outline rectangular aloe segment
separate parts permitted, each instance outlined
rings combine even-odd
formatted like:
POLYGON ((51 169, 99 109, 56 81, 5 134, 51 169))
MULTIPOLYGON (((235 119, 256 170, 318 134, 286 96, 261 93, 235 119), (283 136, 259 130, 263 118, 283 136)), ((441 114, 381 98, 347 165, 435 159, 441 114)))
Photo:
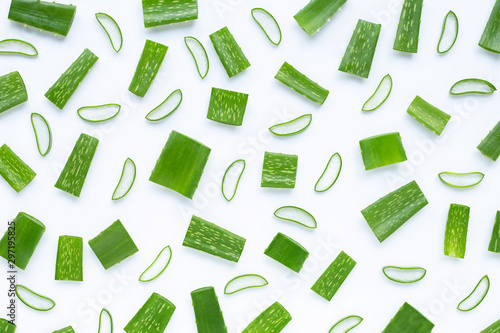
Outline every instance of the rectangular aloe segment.
POLYGON ((333 16, 336 12, 340 10, 347 0, 312 0, 296 14, 293 16, 302 29, 312 36, 322 28, 333 16))
POLYGON ((500 331, 500 320, 498 320, 480 332, 481 333, 499 333, 500 331))
POLYGON ((493 252, 500 253, 500 211, 497 211, 494 225, 489 245, 488 250, 488 251, 493 252))
POLYGON ((197 141, 176 131, 172 131, 158 159, 149 179, 150 181, 173 190, 188 198, 192 199, 202 175, 212 149, 197 141))
POLYGON ((261 187, 282 188, 294 188, 295 184, 298 160, 298 155, 291 155, 269 152, 265 152, 263 166, 261 182, 261 187))
POLYGON ((468 206, 456 204, 451 204, 448 215, 446 226, 444 245, 444 253, 445 255, 463 259, 465 255, 468 226, 470 210, 468 206))
POLYGON ((343 251, 337 256, 337 257, 323 273, 311 288, 315 292, 322 297, 329 301, 330 301, 347 278, 350 273, 357 263, 348 255, 343 251))
POLYGON ((311 80, 288 63, 285 61, 274 78, 286 85, 295 91, 318 104, 322 105, 325 101, 329 93, 329 91, 311 80))
POLYGON ((278 233, 263 253, 282 264, 295 272, 299 273, 304 263, 309 256, 309 252, 300 244, 291 238, 281 233, 278 233))
POLYGON ((382 242, 399 228, 407 221, 429 203, 416 182, 413 181, 384 196, 361 211, 362 214, 370 227, 379 241, 382 242))
POLYGON ((56 263, 55 280, 76 281, 83 281, 83 240, 81 237, 69 236, 59 236, 56 263))
POLYGON ((359 19, 357 24, 342 60, 339 69, 341 71, 359 76, 367 79, 369 76, 381 29, 381 25, 359 19))
POLYGON ((248 99, 248 94, 232 91, 216 88, 212 88, 211 96, 208 111, 207 118, 221 123, 238 126, 242 125, 243 120, 248 99))
POLYGON ((174 304, 167 299, 157 293, 153 293, 145 303, 128 323, 123 330, 127 333, 163 333, 165 330, 176 308, 174 304))
POLYGON ((412 102, 406 112, 411 115, 415 119, 423 125, 438 135, 440 136, 451 117, 451 116, 430 104, 417 95, 412 102))
POLYGON ((482 34, 481 38, 479 42, 479 46, 485 49, 496 53, 500 53, 500 0, 496 0, 490 16, 488 21, 482 34))
POLYGON ((59 330, 54 331, 53 333, 75 333, 74 328, 73 330, 72 326, 68 326, 68 327, 63 328, 59 330))
POLYGON ((380 167, 402 162, 407 160, 406 152, 403 146, 400 134, 397 131, 392 133, 389 133, 373 136, 359 141, 361 152, 365 170, 371 170, 380 167))
POLYGON ((188 247, 234 262, 238 262, 243 251, 246 239, 214 224, 196 216, 192 216, 189 226, 182 245, 188 247))
POLYGON ((0 147, 0 174, 11 187, 18 193, 23 189, 35 178, 36 174, 29 166, 25 163, 5 144, 0 147))
POLYGON ((55 187, 60 189, 77 197, 79 197, 83 188, 84 183, 91 165, 99 140, 86 134, 82 133, 76 143, 55 185, 55 187))
POLYGON ((198 19, 198 7, 197 0, 172 0, 168 1, 162 0, 142 0, 143 15, 144 21, 144 26, 147 28, 192 20, 198 19))
POLYGON ((418 49, 419 35, 422 8, 423 4, 423 0, 404 0, 399 23, 393 49, 399 51, 411 53, 417 53, 418 49))
POLYGON ((250 66, 250 64, 240 47, 227 27, 225 27, 209 35, 216 52, 228 76, 232 77, 238 74, 250 66))
POLYGON ((62 109, 66 104, 78 87, 92 67, 97 61, 98 57, 88 49, 85 49, 81 54, 60 77, 49 89, 44 95, 48 99, 60 109, 62 109))
POLYGON ((1 113, 15 106, 23 103, 27 101, 28 97, 24 82, 19 72, 16 71, 0 76, 0 113, 1 113))
POLYGON ((292 319, 291 315, 288 312, 279 302, 276 302, 267 308, 252 321, 241 333, 261 333, 266 332, 273 333, 277 333, 281 332, 292 319))
POLYGON ((430 333, 434 327, 434 324, 430 321, 417 310, 409 304, 405 302, 395 315, 390 321, 386 328, 381 333, 430 333))
POLYGON ((496 125, 489 133, 481 142, 477 147, 480 152, 494 161, 496 161, 500 155, 500 121, 496 125))
POLYGON ((0 332, 3 333, 13 333, 15 332, 17 327, 6 319, 0 318, 0 332))
POLYGON ((198 333, 227 333, 227 328, 225 324, 222 312, 215 291, 213 287, 204 287, 191 292, 191 296, 196 320, 197 330, 198 333))

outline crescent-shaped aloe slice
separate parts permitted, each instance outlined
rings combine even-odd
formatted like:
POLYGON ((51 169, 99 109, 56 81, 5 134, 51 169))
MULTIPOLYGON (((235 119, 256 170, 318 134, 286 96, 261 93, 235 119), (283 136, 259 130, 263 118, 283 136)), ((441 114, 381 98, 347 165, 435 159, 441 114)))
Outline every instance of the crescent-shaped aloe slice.
POLYGON ((251 65, 238 44, 229 30, 227 26, 213 33, 209 36, 216 52, 227 74, 230 78, 238 74, 243 71, 251 65))
POLYGON ((474 186, 480 184, 484 177, 484 174, 480 172, 457 173, 453 172, 442 172, 438 174, 441 181, 445 184, 453 187, 462 188, 466 188, 474 186))
POLYGON ((163 333, 165 330, 176 308, 176 306, 167 299, 157 293, 153 293, 128 323, 123 330, 127 333, 163 333))
POLYGON ((274 211, 274 216, 280 219, 292 222, 297 223, 307 228, 313 229, 317 228, 317 222, 313 215, 308 212, 300 207, 292 206, 283 206, 274 211))
POLYGON ((278 136, 287 136, 294 135, 300 133, 304 131, 308 128, 311 123, 312 119, 312 114, 305 114, 289 121, 277 124, 270 127, 269 130, 274 134, 278 136))
POLYGON ((423 315, 411 305, 405 302, 401 307, 396 314, 390 321, 382 333, 403 333, 401 332, 410 333, 431 333, 435 325, 430 321, 423 315))
POLYGON ((318 104, 322 105, 325 101, 329 94, 329 91, 310 79, 305 75, 300 72, 287 62, 284 62, 278 72, 275 76, 275 79, 281 82, 296 92, 318 104))
POLYGON ((113 322, 111 314, 106 308, 103 308, 100 313, 99 320, 98 333, 113 333, 113 322))
POLYGON ((417 53, 418 49, 419 35, 422 9, 423 5, 423 0, 405 0, 403 4, 393 49, 402 52, 417 53))
POLYGON ((491 52, 500 53, 500 38, 498 37, 500 33, 500 23, 499 25, 500 17, 500 1, 496 0, 490 16, 485 27, 478 45, 483 48, 491 52))
POLYGON ((109 120, 117 116, 121 109, 121 105, 113 103, 109 103, 111 104, 107 104, 92 106, 86 106, 80 107, 77 111, 77 113, 81 119, 90 122, 101 122, 109 120))
POLYGON ((34 132, 36 140, 37 148, 41 156, 45 156, 50 152, 52 144, 52 136, 49 124, 43 116, 37 113, 31 113, 31 122, 34 132))
POLYGON ((316 183, 314 189, 317 192, 324 192, 330 189, 336 182, 340 174, 342 167, 342 159, 339 153, 334 153, 330 158, 323 172, 316 183))
POLYGON ((298 156, 278 153, 269 152, 265 151, 261 181, 261 187, 282 188, 294 188, 295 184, 298 160, 298 156))
POLYGON ((0 174, 11 187, 18 193, 22 190, 35 178, 36 174, 28 165, 5 144, 0 147, 0 174))
POLYGON ((165 246, 159 253, 154 260, 139 277, 139 282, 148 282, 153 280, 160 276, 165 270, 168 266, 171 260, 172 256, 172 251, 170 246, 165 246))
POLYGON ((123 38, 121 30, 119 26, 115 20, 109 15, 105 13, 100 12, 95 14, 97 20, 101 26, 105 31, 113 48, 117 54, 121 50, 123 43, 123 38))
POLYGON ((38 51, 33 45, 28 42, 22 40, 16 39, 7 39, 0 41, 0 54, 16 54, 28 56, 32 57, 38 55, 38 51))
POLYGON ((358 326, 363 320, 363 318, 359 316, 355 315, 351 315, 344 318, 335 323, 330 330, 329 333, 346 333, 351 330, 358 326))
POLYGON ((250 11, 253 18, 261 28, 266 35, 270 42, 275 45, 279 45, 282 39, 282 33, 280 27, 278 23, 272 14, 271 14, 266 10, 262 8, 254 8, 250 11))
POLYGON ((15 333, 17 327, 16 326, 16 325, 7 320, 3 318, 0 318, 0 332, 5 333, 15 333))
POLYGON ((264 287, 262 286, 268 285, 268 281, 262 276, 257 274, 245 274, 236 277, 230 280, 226 285, 224 289, 224 294, 233 294, 240 291, 251 288, 264 287))
POLYGON ((209 71, 210 66, 209 65, 209 59, 206 50, 201 42, 193 36, 188 36, 184 38, 185 44, 192 56, 195 62, 199 76, 203 79, 205 78, 209 71))
POLYGON ((382 270, 384 275, 390 280, 395 282, 402 283, 412 283, 417 282, 421 280, 425 277, 426 273, 425 269, 421 267, 411 267, 389 266, 385 266, 382 270))
POLYGON ((389 73, 382 78, 382 79, 377 87, 375 91, 371 96, 364 104, 361 110, 367 112, 373 111, 380 107, 388 98, 391 93, 393 84, 392 78, 389 73))
POLYGON ((341 9, 341 7, 345 4, 347 0, 312 0, 293 17, 305 32, 306 31, 311 37, 317 32, 329 21, 330 21, 334 14, 341 9))
POLYGON ((134 183, 136 176, 136 166, 133 160, 129 158, 127 158, 124 163, 120 179, 114 191, 112 196, 112 200, 118 200, 124 197, 131 189, 134 183))
POLYGON ((337 257, 322 274, 310 289, 326 300, 330 301, 340 288, 356 265, 356 261, 343 251, 341 251, 337 257))
POLYGON ((167 117, 177 110, 181 103, 183 98, 182 91, 178 89, 172 92, 164 101, 148 113, 145 118, 150 121, 158 121, 163 119, 167 117))
POLYGON ((437 47, 437 52, 441 54, 448 52, 454 45, 457 39, 459 31, 459 22, 457 17, 455 13, 450 10, 445 17, 443 24, 441 35, 437 47))
POLYGON ((495 86, 486 80, 474 78, 467 78, 469 79, 464 79, 457 82, 450 88, 450 94, 454 95, 475 94, 491 94, 497 90, 495 86))
POLYGON ((246 166, 246 162, 242 159, 238 159, 230 164, 226 170, 223 177, 222 182, 221 190, 224 197, 227 201, 231 201, 234 197, 238 188, 239 183, 244 171, 246 166))
POLYGON ((0 114, 5 111, 15 106, 23 103, 27 101, 28 97, 24 82, 19 72, 16 71, 0 76, 0 114))
POLYGON ((466 248, 467 236, 470 213, 470 209, 468 206, 457 204, 451 204, 449 210, 446 226, 444 244, 444 254, 448 256, 464 259, 466 248))
POLYGON ((489 290, 490 286, 490 282, 489 277, 486 275, 481 278, 481 279, 470 294, 458 304, 457 309, 464 312, 470 311, 476 308, 483 301, 487 294, 489 290))
POLYGON ((267 308, 252 321, 241 333, 277 333, 281 332, 292 319, 291 315, 289 313, 279 302, 276 302, 267 308))
POLYGON ((22 285, 18 284, 15 287, 15 292, 18 299, 27 306, 32 309, 39 311, 48 311, 52 309, 56 305, 54 301, 48 297, 41 295, 26 287, 22 285))
POLYGON ((57 330, 51 333, 75 333, 75 332, 72 326, 67 326, 67 327, 57 330))
POLYGON ((500 120, 495 126, 481 142, 476 148, 484 155, 488 157, 494 161, 496 161, 500 155, 500 120))
POLYGON ((155 0, 142 0, 144 26, 147 28, 193 20, 198 19, 198 0, 177 0, 173 1, 155 0))

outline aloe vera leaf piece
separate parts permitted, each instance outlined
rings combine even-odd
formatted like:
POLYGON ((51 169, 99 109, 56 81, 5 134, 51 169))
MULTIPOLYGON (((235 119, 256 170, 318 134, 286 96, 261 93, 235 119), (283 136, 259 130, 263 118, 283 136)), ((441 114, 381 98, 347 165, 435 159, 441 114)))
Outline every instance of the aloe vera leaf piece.
POLYGON ((117 116, 121 109, 121 105, 114 103, 110 103, 108 104, 99 105, 91 106, 86 106, 80 107, 77 111, 78 116, 82 119, 89 122, 101 122, 109 120, 117 116))
POLYGON ((28 96, 26 90, 24 82, 19 72, 16 71, 0 76, 0 114, 5 111, 15 106, 23 103, 28 100, 28 96))
POLYGON ((491 52, 500 53, 500 1, 496 0, 490 16, 485 27, 478 45, 483 48, 491 52))
POLYGON ((250 11, 253 18, 257 23, 265 34, 269 41, 273 44, 277 46, 279 45, 282 39, 282 33, 279 25, 273 15, 266 10, 262 8, 254 8, 250 11))
POLYGON ((334 153, 330 158, 323 172, 316 183, 314 189, 317 192, 325 192, 331 188, 336 182, 340 174, 342 167, 342 159, 340 153, 334 153))
POLYGON ((350 273, 356 265, 356 261, 354 260, 342 250, 336 258, 322 274, 310 289, 316 293, 330 302, 341 286, 345 281, 350 273))
POLYGON ((198 18, 198 5, 197 0, 178 0, 174 1, 152 0, 142 0, 144 26, 147 28, 170 24, 194 20, 198 18))
POLYGON ((454 45, 457 39, 459 31, 459 22, 457 17, 455 13, 450 10, 447 14, 444 19, 443 24, 441 35, 437 47, 437 52, 441 54, 448 52, 454 45))
POLYGON ((50 127, 46 119, 40 114, 36 113, 32 113, 30 118, 32 126, 34 131, 37 147, 37 149, 41 156, 46 156, 50 152, 52 145, 52 135, 50 127))
POLYGON ((395 315, 390 321, 386 328, 381 333, 430 333, 434 327, 434 324, 430 321, 417 310, 409 304, 405 302, 395 315))
POLYGON ((125 333, 163 333, 165 330, 176 308, 174 304, 164 297, 157 293, 153 293, 124 328, 125 333))
POLYGON ((489 244, 488 251, 498 253, 500 253, 500 211, 497 211, 493 229, 489 244))
POLYGON ((136 166, 133 160, 129 158, 127 158, 124 163, 121 174, 120 179, 114 191, 112 196, 112 200, 118 200, 126 196, 131 189, 135 181, 136 175, 136 166))
POLYGON ((495 86, 486 80, 474 78, 466 78, 468 79, 463 79, 453 84, 453 85, 450 89, 450 94, 454 95, 475 94, 491 94, 497 90, 495 86))
POLYGON ((233 294, 246 289, 262 287, 268 285, 268 281, 262 276, 258 274, 243 274, 245 275, 240 275, 230 280, 226 285, 224 289, 224 294, 233 294))
POLYGON ((58 242, 55 276, 55 280, 72 281, 83 281, 83 240, 81 237, 71 236, 60 236, 58 242))
POLYGON ((364 166, 366 171, 389 165, 406 161, 407 159, 406 153, 399 132, 394 132, 374 136, 360 140, 359 142, 364 166))
POLYGON ((0 318, 0 332, 5 333, 15 333, 17 327, 16 326, 16 325, 7 320, 3 318, 0 318))
POLYGON ((6 144, 5 144, 0 147, 0 174, 11 187, 18 193, 22 190, 35 178, 36 174, 26 163, 22 161, 20 157, 15 154, 6 144))
POLYGON ((214 121, 229 125, 240 126, 242 125, 248 100, 248 94, 244 93, 227 90, 216 88, 212 88, 210 101, 207 114, 207 118, 214 121))
POLYGON ((489 277, 485 274, 480 280, 475 287, 471 293, 458 304, 457 309, 464 312, 470 311, 474 309, 481 304, 484 299, 488 293, 490 286, 490 281, 489 277))
POLYGON ((106 33, 113 49, 118 53, 121 49, 123 44, 123 36, 120 28, 117 22, 109 15, 105 13, 99 13, 94 14, 97 20, 106 33))
POLYGON ((373 111, 380 107, 388 98, 392 91, 393 82, 390 74, 386 74, 382 79, 377 87, 375 91, 370 97, 364 104, 361 110, 367 112, 373 111))
POLYGON ((281 332, 292 319, 291 315, 289 313, 279 302, 276 302, 267 308, 252 321, 241 333, 277 333, 281 332))
POLYGON ((341 8, 348 0, 312 0, 294 16, 294 18, 304 31, 308 33, 311 36, 318 32, 328 21, 330 21, 334 14, 341 9, 341 8))
POLYGON ((424 100, 420 97, 416 96, 412 102, 406 112, 411 115, 415 119, 423 125, 435 133, 440 136, 443 131, 451 117, 450 115, 442 111, 424 100))
POLYGON ((389 266, 385 266, 382 270, 384 275, 390 280, 395 282, 402 283, 413 283, 417 282, 421 280, 425 277, 426 273, 425 269, 421 267, 411 267, 389 266))
POLYGON ((180 89, 175 90, 161 103, 147 114, 145 118, 150 121, 159 121, 169 116, 174 112, 175 112, 180 105, 182 101, 183 97, 182 92, 180 89))
POLYGON ((54 331, 53 333, 75 333, 74 328, 73 330, 72 326, 68 326, 59 330, 54 331))
POLYGON ((239 183, 244 171, 246 166, 246 162, 242 159, 238 159, 230 164, 230 165, 226 170, 223 177, 221 188, 222 193, 224 197, 227 201, 231 201, 234 197, 238 188, 239 183))
POLYGON ((294 188, 295 184, 298 160, 298 156, 278 153, 269 152, 265 151, 261 181, 261 187, 282 188, 294 188))
POLYGON ((56 303, 50 298, 39 294, 23 285, 17 283, 15 287, 15 292, 18 299, 24 304, 30 308, 37 311, 48 311, 55 307, 56 303))
POLYGON ((466 188, 471 187, 477 185, 482 182, 485 175, 483 173, 479 172, 458 173, 452 172, 442 172, 438 174, 441 181, 445 184, 453 187, 460 188, 466 188))
POLYGON ((330 333, 346 333, 351 330, 360 325, 363 320, 363 318, 359 316, 355 315, 351 315, 339 320, 338 322, 333 325, 329 332, 330 333))
POLYGON ((204 287, 191 292, 191 296, 196 320, 197 330, 198 333, 227 333, 227 329, 215 290, 213 287, 204 287))
POLYGON ((493 323, 489 326, 480 332, 481 333, 496 333, 500 332, 500 320, 497 320, 497 321, 493 323))
POLYGON ((239 46, 227 26, 209 35, 216 52, 227 74, 230 78, 240 73, 250 66, 250 63, 239 46))
POLYGON ((309 252, 300 244, 296 241, 289 237, 279 232, 273 239, 269 245, 263 253, 273 259, 292 270, 299 273, 304 263, 309 256, 309 252))
POLYGON ((495 126, 489 133, 481 142, 477 147, 480 152, 487 157, 488 157, 494 161, 496 161, 500 155, 500 121, 495 126))
POLYGON ((153 280, 157 278, 165 271, 169 264, 171 260, 172 256, 172 251, 170 246, 165 246, 159 253, 154 260, 139 277, 139 282, 148 282, 153 280), (167 253, 164 255, 162 254, 167 253))
POLYGON ((307 228, 313 229, 317 228, 317 222, 313 215, 308 212, 300 207, 292 206, 282 206, 273 213, 275 217, 284 220, 299 224, 307 228))
POLYGON ((195 62, 199 76, 204 79, 208 73, 210 68, 208 55, 205 48, 201 42, 197 38, 190 36, 184 37, 185 44, 192 56, 195 62))
POLYGON ((98 333, 113 333, 113 320, 110 312, 105 308, 103 308, 100 313, 99 318, 99 320, 98 333))
POLYGON ((468 226, 470 212, 470 208, 468 206, 456 204, 451 204, 449 210, 446 226, 444 245, 444 254, 448 256, 459 258, 464 258, 466 250, 466 246, 468 226))
POLYGON ((38 52, 36 48, 30 43, 22 40, 16 39, 7 39, 0 41, 0 54, 16 54, 23 55, 31 57, 37 56, 38 52))
POLYGON ((398 51, 412 53, 417 53, 418 49, 419 35, 423 2, 423 0, 405 0, 403 4, 393 49, 398 51))
POLYGON ((312 114, 305 114, 298 117, 288 121, 271 126, 269 129, 274 135, 281 136, 289 136, 298 134, 304 131, 308 128, 312 121, 312 114))

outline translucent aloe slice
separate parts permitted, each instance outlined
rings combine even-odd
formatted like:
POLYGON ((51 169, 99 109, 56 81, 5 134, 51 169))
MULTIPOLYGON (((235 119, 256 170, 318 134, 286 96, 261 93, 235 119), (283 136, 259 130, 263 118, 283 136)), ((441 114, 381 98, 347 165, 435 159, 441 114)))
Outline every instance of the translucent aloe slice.
POLYGON ((392 78, 389 73, 383 77, 374 93, 371 96, 363 105, 362 110, 366 112, 373 111, 380 107, 387 99, 391 93, 393 84, 392 78))
POLYGON ((244 171, 246 166, 246 162, 242 159, 238 159, 230 164, 225 173, 223 177, 221 189, 222 189, 222 193, 224 197, 227 201, 231 201, 234 197, 236 193, 239 183, 244 171))
POLYGON ((50 127, 48 123, 45 118, 41 115, 37 113, 31 113, 31 122, 35 135, 38 150, 41 156, 45 156, 50 152, 52 144, 52 137, 50 127))
POLYGON ((186 46, 190 52, 194 60, 199 74, 202 79, 204 79, 208 73, 209 69, 209 59, 206 51, 204 47, 200 41, 194 37, 190 36, 186 36, 184 40, 186 46))
POLYGON ((140 274, 139 281, 142 282, 148 282, 153 280, 160 276, 165 270, 168 266, 171 260, 172 256, 172 251, 170 246, 165 246, 160 252, 155 259, 141 275, 140 274))
POLYGON ((234 278, 229 281, 226 285, 224 289, 224 294, 233 294, 240 291, 251 288, 262 287, 268 285, 268 281, 262 276, 257 274, 244 274, 246 275, 241 275, 234 278))
POLYGON ((297 223, 307 228, 313 229, 317 227, 317 223, 314 217, 310 213, 303 209, 295 206, 284 206, 279 208, 274 212, 274 216, 280 219, 292 222, 297 223))
POLYGON ((38 55, 37 49, 31 44, 25 41, 17 39, 6 39, 1 41, 0 42, 0 54, 16 54, 28 56, 32 57, 38 55))
POLYGON ((52 309, 56 305, 54 301, 46 296, 43 296, 37 293, 22 285, 18 284, 15 287, 15 292, 18 299, 27 306, 32 309, 39 311, 48 311, 52 309))
POLYGON ((389 266, 385 266, 382 270, 384 275, 390 280, 395 282, 402 283, 412 283, 417 282, 421 280, 425 277, 426 273, 425 269, 421 267, 409 267, 389 266))
POLYGON ((441 35, 437 47, 437 52, 441 54, 448 52, 454 45, 457 39, 459 31, 459 24, 458 19, 455 13, 450 10, 445 17, 443 24, 441 35))
POLYGON ((450 94, 455 95, 472 94, 476 93, 477 94, 491 94, 496 91, 496 87, 488 81, 480 79, 474 78, 467 78, 469 79, 464 79, 457 82, 450 88, 450 94))
POLYGON ((287 136, 294 135, 300 133, 304 131, 308 128, 311 123, 312 119, 312 114, 305 114, 289 121, 277 124, 270 127, 269 130, 274 134, 278 136, 287 136))
POLYGON ((167 117, 175 111, 180 105, 182 101, 183 96, 181 90, 177 89, 170 94, 164 101, 148 113, 145 118, 150 121, 158 121, 163 119, 167 117))
POLYGON ((98 333, 113 333, 113 322, 112 317, 109 311, 105 308, 103 308, 100 313, 99 320, 99 322, 98 333))
POLYGON ((359 325, 363 320, 363 318, 359 316, 355 315, 351 315, 340 320, 332 326, 332 327, 329 332, 330 333, 345 333, 353 329, 359 325))
POLYGON ((275 45, 279 45, 282 39, 282 33, 279 25, 274 16, 264 9, 262 8, 252 8, 251 13, 253 18, 261 28, 264 32, 271 43, 275 45))
POLYGON ((464 188, 471 187, 481 183, 484 177, 484 173, 479 172, 459 173, 449 172, 442 172, 438 174, 441 181, 445 184, 453 187, 464 188))
POLYGON ((342 167, 342 159, 339 153, 334 153, 330 158, 323 172, 317 182, 316 182, 314 190, 317 192, 324 192, 330 189, 334 185, 338 178, 340 174, 342 167))
POLYGON ((485 276, 483 276, 474 289, 469 295, 458 304, 457 309, 464 312, 473 310, 483 301, 487 294, 489 290, 490 286, 490 282, 489 278, 486 274, 485 276))
POLYGON ((136 177, 136 166, 133 160, 129 158, 127 158, 124 163, 120 179, 114 191, 112 196, 112 200, 118 200, 124 197, 129 192, 133 185, 136 177))
POLYGON ((121 109, 121 105, 113 103, 109 103, 111 104, 107 104, 92 106, 85 106, 78 108, 77 112, 80 118, 86 121, 91 122, 101 122, 109 120, 117 116, 121 109))
POLYGON ((100 13, 95 14, 96 19, 105 31, 113 48, 117 53, 121 50, 123 43, 123 38, 121 30, 119 26, 115 20, 109 15, 105 13, 100 13))

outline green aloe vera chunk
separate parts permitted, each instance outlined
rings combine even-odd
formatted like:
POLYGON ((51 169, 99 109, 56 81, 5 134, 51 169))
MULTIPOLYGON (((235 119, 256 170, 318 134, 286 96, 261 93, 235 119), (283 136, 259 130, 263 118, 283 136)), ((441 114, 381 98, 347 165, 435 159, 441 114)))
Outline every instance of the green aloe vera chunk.
POLYGON ((164 297, 157 293, 153 293, 124 328, 125 333, 163 333, 165 330, 176 308, 174 304, 164 297))
POLYGON ((298 160, 298 155, 291 155, 269 152, 265 152, 262 172, 261 187, 282 188, 294 188, 295 184, 298 160))
POLYGON ((191 296, 196 320, 197 330, 198 333, 227 333, 227 329, 219 303, 215 291, 214 287, 204 287, 191 292, 191 296))
POLYGON ((281 233, 278 233, 263 253, 282 264, 295 272, 299 273, 304 263, 309 256, 309 252, 300 244, 291 238, 281 233))
POLYGON ((311 289, 319 295, 329 301, 330 301, 347 278, 350 273, 357 263, 348 255, 343 251, 337 256, 337 257, 323 273, 314 284, 311 289))
POLYGON ((13 189, 18 193, 23 189, 35 178, 36 174, 29 166, 25 163, 5 144, 0 147, 0 174, 13 189))
POLYGON ((238 126, 242 125, 248 98, 248 94, 227 90, 216 88, 212 88, 211 96, 208 111, 207 118, 212 120, 218 122, 230 125, 238 126))
POLYGON ((146 40, 144 48, 134 74, 134 76, 129 86, 128 90, 139 97, 144 97, 154 80, 158 72, 167 53, 168 47, 162 44, 149 40, 146 40))
POLYGON ((68 326, 59 330, 54 331, 53 333, 75 333, 74 328, 73 330, 72 326, 68 326))
POLYGON ((197 0, 173 0, 168 1, 162 0, 142 0, 144 26, 147 28, 170 24, 194 20, 198 18, 198 5, 197 0))
POLYGON ((24 82, 19 72, 15 71, 10 73, 0 76, 0 114, 5 111, 15 106, 23 103, 27 101, 28 97, 24 83, 24 82))
POLYGON ((381 333, 430 333, 434 327, 434 324, 430 321, 417 310, 409 304, 405 302, 395 315, 390 321, 386 328, 381 333))
POLYGON ((288 312, 279 302, 276 302, 267 308, 252 321, 241 333, 277 333, 281 332, 292 319, 291 315, 288 312))
POLYGON ((209 35, 215 50, 228 76, 232 77, 238 74, 250 66, 251 65, 229 30, 227 26, 209 35))
POLYGON ((500 121, 496 125, 489 133, 481 142, 476 148, 484 155, 488 157, 494 161, 496 161, 500 155, 500 121))
POLYGON ((488 251, 493 252, 500 253, 500 211, 497 211, 493 229, 488 249, 488 251))
POLYGON ((491 52, 500 53, 500 0, 496 0, 490 16, 485 27, 478 45, 483 48, 491 52))
POLYGON ((13 333, 15 332, 17 327, 6 319, 0 318, 0 332, 3 333, 13 333))
POLYGON ((389 133, 373 136, 359 141, 361 152, 365 170, 371 170, 380 167, 402 162, 407 160, 406 152, 403 146, 400 134, 397 131, 392 133, 389 133))
POLYGON ((332 18, 334 14, 340 10, 343 5, 348 1, 346 0, 312 0, 296 14, 295 13, 294 18, 304 31, 306 31, 311 37, 317 32, 332 18))
POLYGON ((399 23, 393 49, 398 51, 412 53, 417 53, 418 49, 419 35, 421 19, 421 15, 423 4, 423 0, 404 0, 399 23))
POLYGON ((446 226, 444 245, 444 253, 445 255, 463 259, 466 251, 466 246, 468 226, 470 210, 468 206, 456 204, 451 204, 449 210, 446 226))
POLYGON ((56 264, 55 280, 76 281, 83 281, 83 240, 81 237, 71 236, 59 236, 56 264))
POLYGON ((435 133, 440 136, 443 131, 451 117, 450 115, 444 112, 430 104, 417 95, 412 102, 406 112, 411 115, 415 119, 423 125, 435 133))

